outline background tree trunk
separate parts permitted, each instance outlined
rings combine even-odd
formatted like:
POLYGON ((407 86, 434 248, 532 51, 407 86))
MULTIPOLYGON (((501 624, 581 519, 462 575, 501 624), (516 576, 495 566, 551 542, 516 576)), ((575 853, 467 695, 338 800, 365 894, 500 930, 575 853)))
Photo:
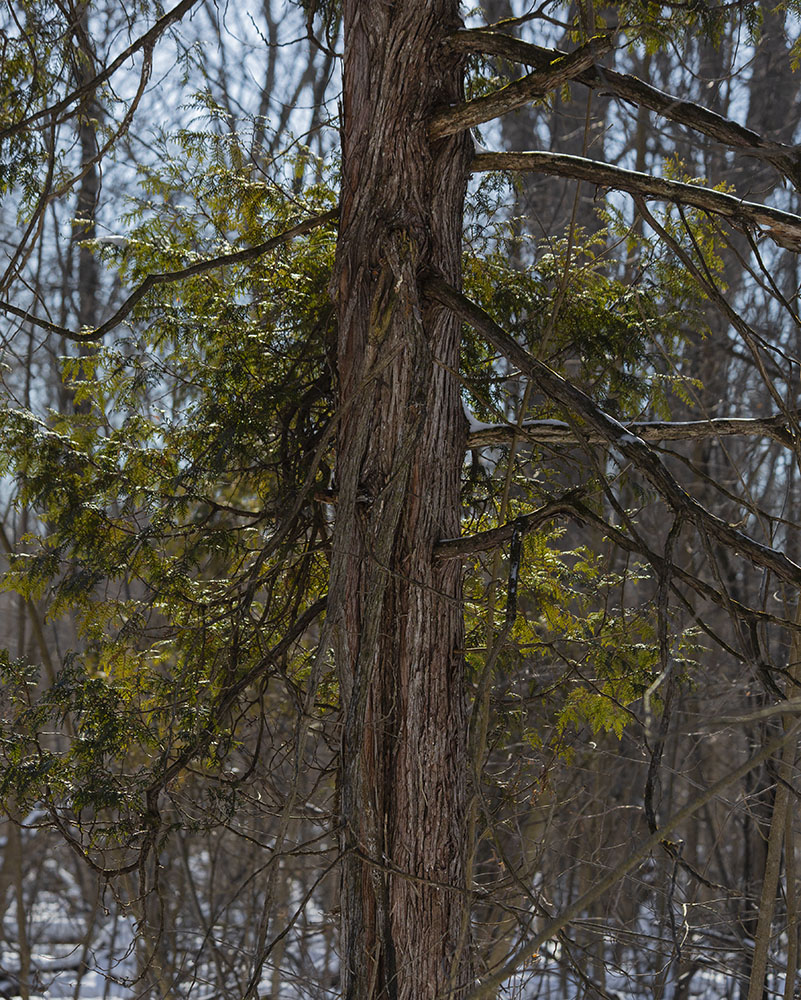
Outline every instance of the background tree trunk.
POLYGON ((456 0, 414 0, 376 5, 350 0, 345 5, 345 39, 342 210, 336 279, 339 316, 338 372, 340 383, 339 499, 330 591, 344 714, 341 802, 344 842, 342 975, 344 997, 433 998, 455 988, 457 997, 470 980, 466 955, 457 955, 465 896, 466 737, 467 719, 460 567, 433 559, 435 541, 459 533, 459 478, 466 430, 455 371, 459 364, 459 321, 421 298, 419 277, 428 270, 459 283, 462 221, 470 142, 465 134, 430 145, 426 125, 433 110, 461 98, 462 66, 442 41, 459 24, 456 0))

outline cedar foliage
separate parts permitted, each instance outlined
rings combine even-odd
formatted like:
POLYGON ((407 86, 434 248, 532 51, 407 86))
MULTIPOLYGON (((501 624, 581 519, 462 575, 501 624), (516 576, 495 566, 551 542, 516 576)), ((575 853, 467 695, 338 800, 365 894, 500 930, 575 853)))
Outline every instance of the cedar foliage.
MULTIPOLYGON (((138 871, 143 898, 158 887, 157 853, 186 831, 222 829, 251 807, 248 783, 266 754, 282 755, 269 808, 277 815, 312 742, 322 839, 335 828, 334 775, 342 705, 329 650, 318 648, 336 511, 337 329, 331 294, 336 228, 325 224, 267 254, 160 286, 143 298, 107 343, 62 358, 63 409, 5 399, 0 413, 0 473, 17 509, 31 512, 34 525, 11 558, 2 586, 77 624, 79 643, 62 657, 54 675, 4 653, 0 794, 9 812, 43 807, 55 827, 104 879, 138 871)), ((570 492, 589 512, 584 533, 552 523, 524 537, 519 554, 474 556, 465 566, 466 668, 476 697, 472 726, 476 733, 486 675, 497 678, 477 759, 486 767, 477 841, 494 845, 476 861, 480 876, 502 896, 508 833, 529 802, 547 798, 560 773, 586 754, 589 738, 640 739, 653 751, 654 720, 670 696, 660 688, 669 657, 675 682, 692 691, 718 637, 640 545, 640 556, 621 555, 600 528, 607 519, 637 543, 666 509, 615 449, 526 447, 467 451, 462 478, 462 534, 489 531, 570 492), (521 580, 515 606, 507 584, 513 562, 521 580)), ((681 363, 689 342, 710 335, 710 303, 681 253, 723 286, 729 238, 705 212, 653 211, 668 239, 632 227, 629 209, 614 199, 599 208, 598 228, 533 241, 509 207, 515 182, 507 176, 471 189, 464 259, 464 291, 536 358, 567 377, 621 422, 669 416, 693 406, 700 383, 681 363)), ((92 244, 99 259, 125 285, 257 244, 337 205, 339 177, 306 148, 278 158, 253 154, 253 137, 264 124, 237 131, 210 97, 202 95, 193 109, 200 123, 159 139, 158 165, 140 169, 138 196, 126 208, 123 245, 92 244)), ((759 39, 761 6, 622 3, 576 13, 571 39, 577 44, 615 24, 628 50, 662 54, 691 31, 713 43, 736 17, 751 41, 759 39)), ((465 408, 481 422, 515 427, 519 419, 568 421, 581 442, 583 425, 545 394, 529 393, 519 373, 466 325, 459 376, 465 408)), ((25 46, 12 37, 3 57, 0 127, 45 106, 66 62, 61 38, 37 5, 24 5, 41 54, 34 76, 25 46)), ((5 149, 0 184, 17 199, 21 220, 30 219, 42 194, 42 171, 67 171, 36 131, 24 130, 5 149)), ((336 35, 339 10, 305 3, 308 25, 336 35)), ((475 59, 469 93, 492 89, 487 61, 475 59)), ((665 176, 693 179, 677 158, 662 165, 665 176)))

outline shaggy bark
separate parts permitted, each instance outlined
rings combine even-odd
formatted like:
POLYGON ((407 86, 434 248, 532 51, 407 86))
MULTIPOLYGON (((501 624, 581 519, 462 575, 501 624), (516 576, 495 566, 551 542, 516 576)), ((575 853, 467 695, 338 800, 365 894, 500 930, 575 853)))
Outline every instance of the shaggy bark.
POLYGON ((341 816, 343 833, 342 946, 343 997, 422 999, 463 993, 470 980, 468 959, 458 951, 465 892, 466 739, 467 721, 459 561, 434 560, 435 542, 459 534, 459 477, 466 431, 458 387, 459 319, 438 303, 424 301, 420 289, 423 272, 431 270, 459 283, 463 201, 469 169, 470 143, 465 135, 432 141, 427 128, 435 109, 462 99, 462 60, 443 40, 459 25, 456 0, 400 0, 392 5, 347 0, 344 7, 343 166, 340 230, 335 285, 339 322, 338 365, 340 406, 337 521, 332 556, 329 614, 333 623, 343 706, 341 816))

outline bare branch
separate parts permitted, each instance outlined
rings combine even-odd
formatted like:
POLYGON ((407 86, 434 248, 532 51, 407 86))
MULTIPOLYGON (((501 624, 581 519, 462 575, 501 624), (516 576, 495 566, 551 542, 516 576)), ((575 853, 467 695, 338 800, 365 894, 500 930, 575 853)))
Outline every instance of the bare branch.
POLYGON ((686 604, 687 600, 675 581, 679 581, 701 598, 715 604, 745 621, 771 623, 784 628, 793 628, 793 622, 780 616, 741 603, 727 594, 722 594, 705 581, 674 564, 668 565, 663 555, 650 548, 642 537, 633 537, 607 521, 578 499, 574 504, 577 518, 586 523, 595 526, 618 547, 624 551, 645 558, 659 575, 669 574, 672 578, 671 588, 686 604))
POLYGON ((0 141, 11 137, 42 119, 57 116, 71 105, 85 96, 93 93, 105 82, 140 49, 151 50, 161 35, 172 25, 180 20, 191 8, 197 4, 199 0, 184 0, 156 21, 151 28, 116 57, 105 69, 57 102, 5 128, 0 131, 0 141))
MULTIPOLYGON (((716 418, 692 421, 649 421, 624 424, 628 432, 647 442, 696 440, 728 436, 749 436, 766 437, 791 448, 794 442, 787 430, 788 420, 786 414, 780 413, 768 418, 716 418)), ((579 441, 572 427, 566 421, 548 420, 527 420, 521 425, 498 424, 477 429, 469 434, 466 445, 469 449, 509 446, 517 435, 535 444, 574 445, 579 441)), ((594 444, 605 444, 608 440, 600 434, 589 432, 581 437, 583 442, 594 444)))
POLYGON ((556 53, 544 68, 535 71, 507 85, 494 93, 454 106, 435 115, 429 126, 429 135, 432 140, 440 139, 492 119, 521 106, 535 98, 557 89, 586 69, 599 57, 611 50, 612 42, 609 35, 592 39, 585 45, 569 54, 556 53))
POLYGON ((606 163, 577 156, 540 151, 526 152, 502 152, 476 154, 472 166, 473 172, 500 170, 531 171, 582 180, 598 186, 611 188, 649 199, 687 205, 725 217, 734 225, 744 229, 759 226, 767 227, 767 235, 783 248, 801 252, 801 216, 770 207, 742 200, 736 196, 697 185, 670 180, 612 166, 606 163))
MULTIPOLYGON (((592 64, 571 78, 588 87, 649 109, 663 117, 716 140, 730 147, 770 163, 797 186, 801 186, 801 155, 798 148, 766 139, 749 128, 693 102, 684 100, 655 88, 636 77, 592 64)), ((455 33, 448 41, 457 49, 498 56, 542 70, 550 65, 557 56, 564 55, 560 50, 541 47, 499 32, 482 29, 470 29, 455 33)))
POLYGON ((587 910, 592 903, 601 898, 628 874, 637 868, 651 852, 667 841, 667 836, 708 803, 712 801, 726 789, 768 759, 798 734, 801 724, 801 719, 796 719, 786 730, 738 767, 727 773, 676 813, 654 833, 638 846, 627 852, 624 860, 606 875, 595 882, 593 886, 546 926, 544 930, 526 943, 499 969, 485 978, 468 994, 466 1000, 481 1000, 497 994, 497 989, 549 940, 587 910))
POLYGON ((470 535, 466 535, 451 539, 442 539, 435 547, 435 555, 441 559, 468 557, 479 552, 492 550, 512 539, 516 530, 520 530, 522 534, 526 534, 559 517, 571 517, 579 522, 585 519, 567 497, 547 504, 530 513, 517 518, 516 520, 492 529, 470 535))
POLYGON ((431 277, 425 283, 426 292, 470 325, 523 372, 535 381, 542 391, 583 422, 627 458, 652 485, 672 509, 683 511, 689 520, 696 523, 719 542, 743 553, 755 564, 771 570, 781 579, 797 587, 801 584, 801 567, 779 551, 754 539, 710 512, 680 486, 656 453, 641 438, 630 433, 625 426, 605 412, 585 393, 544 364, 533 358, 484 311, 441 279, 431 277))

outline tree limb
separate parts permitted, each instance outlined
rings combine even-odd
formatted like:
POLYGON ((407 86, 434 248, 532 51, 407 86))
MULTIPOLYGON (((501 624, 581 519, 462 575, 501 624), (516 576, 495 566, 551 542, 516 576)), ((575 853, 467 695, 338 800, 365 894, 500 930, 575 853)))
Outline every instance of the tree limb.
POLYGON ((435 545, 435 556, 440 559, 449 559, 470 556, 479 552, 492 550, 512 539, 517 529, 523 534, 536 530, 555 518, 566 516, 579 521, 585 520, 575 506, 566 497, 547 504, 528 514, 522 515, 515 520, 495 528, 473 534, 450 539, 443 539, 435 545))
POLYGON ((424 285, 428 295, 449 308, 471 326, 523 372, 535 381, 539 388, 625 456, 651 484, 672 509, 684 512, 688 520, 696 523, 719 542, 743 553, 756 565, 771 570, 781 579, 796 587, 801 586, 801 567, 779 551, 754 539, 710 512, 684 489, 674 478, 659 457, 642 439, 630 433, 625 426, 605 412, 585 393, 544 364, 533 358, 485 312, 440 278, 430 277, 424 285))
POLYGON ((93 93, 104 83, 140 49, 152 49, 159 37, 173 24, 180 20, 191 8, 197 4, 199 0, 184 0, 156 21, 152 27, 115 58, 105 69, 78 88, 72 91, 59 101, 0 130, 0 141, 11 137, 40 120, 57 116, 71 105, 85 96, 93 93))
POLYGON ((801 217, 778 209, 743 200, 736 196, 697 185, 657 177, 577 156, 541 151, 524 152, 496 152, 476 154, 472 164, 472 172, 500 170, 531 171, 571 178, 622 191, 649 199, 683 204, 725 217, 738 228, 746 229, 761 226, 768 228, 767 235, 780 246, 795 251, 801 251, 801 217))
POLYGON ((429 135, 432 140, 440 139, 492 119, 521 106, 535 98, 557 89, 591 66, 596 59, 610 51, 613 42, 609 36, 601 36, 590 40, 587 44, 569 54, 554 52, 554 57, 546 62, 544 67, 534 71, 491 94, 462 103, 437 113, 429 123, 429 135))
POLYGON ((138 303, 153 287, 185 279, 219 267, 247 262, 274 250, 298 236, 302 235, 330 222, 336 222, 339 216, 339 209, 334 209, 320 215, 311 217, 265 242, 249 248, 201 261, 175 271, 150 274, 129 296, 114 314, 96 329, 83 333, 76 333, 66 328, 40 318, 30 312, 5 301, 0 301, 0 311, 8 313, 47 331, 77 342, 95 342, 123 321, 138 303))
MULTIPOLYGON (((641 538, 631 537, 619 528, 611 524, 580 500, 581 490, 575 490, 529 513, 515 519, 522 524, 524 533, 538 529, 557 517, 569 517, 579 523, 593 525, 622 550, 646 559, 657 573, 667 572, 701 598, 729 611, 745 621, 770 623, 792 630, 795 626, 794 622, 771 613, 751 607, 721 594, 705 581, 674 564, 668 566, 663 555, 649 548, 641 538)), ((515 528, 515 520, 492 529, 437 542, 434 552, 437 559, 464 558, 502 546, 512 538, 515 528)), ((670 586, 685 602, 686 600, 675 581, 670 586)))
MULTIPOLYGON (((591 65, 574 75, 572 79, 590 88, 649 109, 663 117, 771 164, 797 187, 801 187, 801 155, 798 148, 766 139, 753 130, 697 104, 664 92, 629 74, 625 74, 603 67, 591 65)), ((542 69, 550 65, 556 57, 564 54, 560 50, 541 47, 499 32, 482 29, 469 29, 454 33, 449 40, 456 49, 497 56, 542 69)))
MULTIPOLYGON (((787 416, 781 413, 767 418, 741 418, 729 417, 690 421, 645 421, 625 424, 626 430, 647 442, 696 440, 736 435, 766 437, 786 446, 793 446, 793 440, 787 430, 787 416)), ((568 423, 555 420, 530 420, 523 423, 520 427, 503 424, 494 425, 474 430, 468 435, 467 449, 510 445, 517 434, 536 444, 570 445, 579 443, 576 434, 568 423)), ((605 444, 607 439, 600 434, 590 431, 582 436, 582 441, 593 444, 605 444)))
POLYGON ((726 789, 768 759, 798 734, 801 727, 801 719, 797 719, 783 734, 777 737, 738 767, 729 772, 677 812, 659 829, 637 847, 628 852, 626 858, 606 875, 595 882, 593 886, 546 926, 544 930, 520 947, 502 967, 488 976, 467 994, 466 1000, 481 1000, 496 995, 498 988, 547 942, 588 909, 590 905, 603 897, 610 889, 641 864, 644 859, 664 842, 669 834, 726 789))

